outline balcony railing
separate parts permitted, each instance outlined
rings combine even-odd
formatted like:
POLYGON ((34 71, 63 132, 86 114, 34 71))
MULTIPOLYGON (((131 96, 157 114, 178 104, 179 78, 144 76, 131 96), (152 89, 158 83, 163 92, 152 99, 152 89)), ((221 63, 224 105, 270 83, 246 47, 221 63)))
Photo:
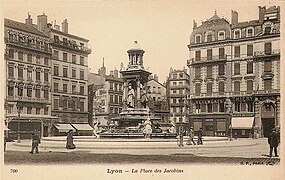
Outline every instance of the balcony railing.
POLYGON ((210 57, 202 57, 198 59, 194 58, 192 58, 189 60, 187 60, 187 65, 194 64, 204 63, 209 62, 223 61, 227 60, 228 56, 227 58, 227 55, 222 56, 218 55, 210 57))
POLYGON ((7 100, 14 101, 19 101, 28 102, 43 103, 50 103, 52 102, 48 99, 42 98, 29 97, 15 96, 9 96, 8 95, 7 100))
POLYGON ((75 43, 70 42, 72 41, 67 41, 67 42, 56 39, 53 39, 51 43, 52 43, 52 45, 60 46, 61 47, 68 48, 68 49, 80 52, 88 54, 91 54, 92 51, 89 48, 80 46, 75 43))
POLYGON ((255 51, 254 54, 255 57, 265 56, 280 55, 280 49, 276 49, 272 51, 255 51))
POLYGON ((213 92, 211 93, 194 93, 192 97, 193 98, 210 98, 221 97, 225 97, 225 96, 229 95, 229 93, 223 92, 213 92))
POLYGON ((21 47, 30 49, 39 51, 48 53, 52 53, 52 49, 50 47, 46 46, 39 45, 34 43, 30 43, 26 41, 22 41, 14 39, 5 38, 5 43, 10 44, 17 46, 20 46, 21 47))

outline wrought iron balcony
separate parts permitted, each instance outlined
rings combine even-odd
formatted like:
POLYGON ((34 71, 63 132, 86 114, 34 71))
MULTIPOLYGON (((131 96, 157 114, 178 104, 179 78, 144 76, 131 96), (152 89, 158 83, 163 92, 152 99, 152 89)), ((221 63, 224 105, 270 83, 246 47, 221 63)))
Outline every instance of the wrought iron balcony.
POLYGON ((53 39, 51 43, 52 43, 53 46, 57 46, 69 49, 75 51, 87 54, 91 54, 92 50, 86 47, 85 47, 78 45, 77 44, 70 41, 62 41, 57 39, 53 39))
POLYGON ((187 60, 187 64, 188 66, 191 65, 206 63, 211 62, 215 62, 224 61, 228 59, 228 56, 226 55, 221 56, 219 55, 215 55, 217 56, 208 57, 192 58, 189 60, 187 60))
POLYGON ((276 50, 268 51, 255 51, 254 53, 254 57, 258 57, 269 56, 280 55, 280 49, 274 49, 276 50))
POLYGON ((23 41, 15 39, 5 38, 5 43, 24 48, 28 48, 29 49, 43 52, 51 54, 52 53, 52 49, 50 47, 37 44, 28 42, 29 41, 23 41))

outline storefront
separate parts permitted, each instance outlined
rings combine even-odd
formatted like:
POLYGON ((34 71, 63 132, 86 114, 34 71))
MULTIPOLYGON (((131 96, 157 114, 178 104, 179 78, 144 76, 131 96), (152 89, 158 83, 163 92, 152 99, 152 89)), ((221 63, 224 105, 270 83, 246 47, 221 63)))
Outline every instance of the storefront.
POLYGON ((247 138, 252 137, 253 133, 253 129, 254 117, 232 117, 231 121, 232 125, 231 124, 232 130, 232 136, 235 137, 242 137, 247 138))

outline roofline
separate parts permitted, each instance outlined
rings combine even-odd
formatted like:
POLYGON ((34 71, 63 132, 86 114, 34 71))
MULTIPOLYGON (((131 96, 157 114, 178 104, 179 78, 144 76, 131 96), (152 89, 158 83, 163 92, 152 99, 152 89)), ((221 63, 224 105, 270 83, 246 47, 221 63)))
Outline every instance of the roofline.
POLYGON ((65 33, 61 31, 55 29, 51 29, 52 32, 60 34, 66 36, 79 40, 87 42, 89 42, 89 40, 78 36, 67 33, 65 33))

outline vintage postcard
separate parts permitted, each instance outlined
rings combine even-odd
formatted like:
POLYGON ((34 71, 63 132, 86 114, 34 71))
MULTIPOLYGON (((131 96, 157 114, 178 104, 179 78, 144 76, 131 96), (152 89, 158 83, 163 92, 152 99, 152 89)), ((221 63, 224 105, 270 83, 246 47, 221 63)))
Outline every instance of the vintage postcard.
POLYGON ((284 64, 282 60, 284 49, 284 3, 280 1, 243 1, 209 0, 205 1, 145 0, 53 0, 49 1, 37 0, 1 0, 1 85, 1 179, 135 179, 239 179, 284 179, 284 109, 283 93, 284 89, 284 64))

